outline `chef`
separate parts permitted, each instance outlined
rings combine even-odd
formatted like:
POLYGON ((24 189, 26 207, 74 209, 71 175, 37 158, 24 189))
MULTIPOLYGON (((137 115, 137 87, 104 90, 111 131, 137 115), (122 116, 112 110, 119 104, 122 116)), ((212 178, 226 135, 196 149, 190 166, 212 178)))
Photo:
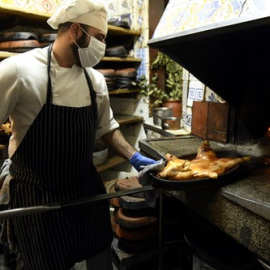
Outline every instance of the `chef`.
MULTIPOLYGON (((107 12, 102 3, 95 0, 64 0, 47 23, 54 29, 58 29, 58 35, 52 46, 36 49, 6 59, 0 63, 0 123, 4 123, 7 118, 11 120, 12 134, 9 145, 10 175, 9 182, 10 208, 17 208, 48 204, 56 202, 67 202, 107 192, 94 166, 92 158, 95 138, 100 138, 134 166, 138 170, 144 165, 152 164, 156 161, 143 156, 126 141, 119 130, 110 107, 107 87, 103 75, 93 68, 105 54, 105 40, 107 33, 107 12)), ((87 259, 87 269, 112 269, 110 249, 112 235, 108 201, 99 201, 76 206, 66 207, 58 210, 15 218, 11 220, 14 229, 15 243, 24 264, 24 270, 60 270, 69 269, 77 262, 87 259)))

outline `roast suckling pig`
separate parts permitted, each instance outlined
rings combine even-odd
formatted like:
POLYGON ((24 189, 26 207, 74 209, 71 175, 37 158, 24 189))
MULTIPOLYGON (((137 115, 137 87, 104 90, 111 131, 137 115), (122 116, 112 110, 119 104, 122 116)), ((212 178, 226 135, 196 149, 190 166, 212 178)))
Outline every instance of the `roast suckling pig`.
POLYGON ((11 125, 9 121, 8 121, 4 124, 0 125, 0 135, 4 135, 9 136, 12 134, 11 125))
POLYGON ((241 163, 249 161, 252 157, 245 157, 235 158, 231 157, 222 158, 218 158, 216 154, 213 149, 211 149, 209 141, 205 140, 198 149, 197 155, 195 159, 191 160, 181 159, 175 156, 170 154, 166 154, 167 163, 163 170, 157 174, 157 177, 164 179, 173 180, 187 180, 194 179, 211 178, 215 179, 219 176, 232 169, 239 165, 241 163))

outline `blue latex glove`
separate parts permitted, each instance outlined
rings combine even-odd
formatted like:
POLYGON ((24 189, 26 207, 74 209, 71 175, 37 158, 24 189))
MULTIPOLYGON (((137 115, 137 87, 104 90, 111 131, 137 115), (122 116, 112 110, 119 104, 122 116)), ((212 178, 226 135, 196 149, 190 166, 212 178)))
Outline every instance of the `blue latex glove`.
POLYGON ((129 161, 132 166, 138 171, 139 171, 144 168, 144 166, 157 163, 155 160, 148 158, 142 155, 138 152, 136 152, 131 158, 129 161))

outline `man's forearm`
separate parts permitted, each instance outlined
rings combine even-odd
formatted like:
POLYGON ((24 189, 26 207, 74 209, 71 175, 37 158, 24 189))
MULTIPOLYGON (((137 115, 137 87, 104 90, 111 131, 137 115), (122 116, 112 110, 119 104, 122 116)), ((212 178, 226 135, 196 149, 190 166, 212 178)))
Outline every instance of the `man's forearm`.
POLYGON ((102 137, 102 140, 112 149, 118 154, 124 158, 128 160, 132 157, 137 150, 126 141, 126 140, 119 129, 117 129, 113 131, 106 134, 102 137))

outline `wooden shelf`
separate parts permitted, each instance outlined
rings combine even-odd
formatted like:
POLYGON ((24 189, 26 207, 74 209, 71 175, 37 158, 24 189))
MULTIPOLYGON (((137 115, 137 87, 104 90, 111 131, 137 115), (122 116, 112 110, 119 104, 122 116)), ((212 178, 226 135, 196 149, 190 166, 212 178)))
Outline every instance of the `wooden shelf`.
POLYGON ((47 19, 52 15, 44 12, 39 12, 35 11, 35 12, 21 8, 18 6, 13 6, 9 4, 0 3, 0 19, 6 15, 18 16, 25 19, 30 20, 35 20, 47 22, 47 19))
MULTIPOLYGON (((3 20, 12 19, 11 16, 17 16, 25 20, 43 22, 46 27, 50 28, 47 21, 51 14, 43 12, 36 12, 19 7, 1 3, 0 6, 0 21, 3 20)), ((123 36, 140 36, 141 32, 142 31, 128 29, 116 26, 108 25, 108 37, 123 36)), ((141 63, 141 59, 137 58, 129 57, 120 58, 122 57, 103 57, 101 61, 107 63, 111 62, 134 63, 137 65, 141 63)), ((0 51, 0 61, 6 58, 18 54, 6 51, 0 51)))
POLYGON ((140 90, 136 89, 131 89, 133 90, 129 89, 126 89, 126 88, 124 89, 118 89, 109 91, 109 95, 113 95, 124 94, 139 93, 140 90))
POLYGON ((18 53, 14 53, 6 51, 0 51, 0 60, 2 60, 11 56, 13 56, 17 54, 18 53))
POLYGON ((125 115, 114 115, 115 120, 120 124, 118 125, 125 125, 129 124, 140 123, 144 121, 144 118, 139 116, 125 115))
MULTIPOLYGON (((119 57, 103 57, 101 61, 108 62, 133 62, 140 63, 141 61, 142 60, 138 58, 128 57, 123 58, 119 57)), ((11 52, 5 51, 0 51, 0 59, 2 59, 18 54, 18 53, 11 52)))
POLYGON ((120 27, 109 25, 108 26, 108 35, 111 36, 116 36, 120 35, 118 36, 128 35, 139 36, 141 35, 141 31, 128 29, 120 27))
POLYGON ((107 62, 136 62, 140 63, 141 61, 141 59, 140 58, 126 57, 108 57, 106 56, 102 58, 102 61, 107 62))
MULTIPOLYGON (((9 4, 0 3, 0 20, 8 18, 8 16, 17 16, 27 20, 31 20, 40 21, 45 23, 52 14, 44 12, 33 11, 19 7, 20 6, 13 6, 9 4)), ((128 29, 120 27, 109 25, 108 26, 108 35, 113 36, 128 35, 139 36, 141 33, 141 31, 128 29)))
POLYGON ((115 156, 115 157, 110 158, 106 163, 98 166, 96 166, 97 171, 100 172, 105 171, 109 169, 115 167, 113 166, 119 165, 127 161, 123 158, 119 156, 115 156))
MULTIPOLYGON (((129 62, 134 63, 132 62, 138 63, 142 62, 140 58, 126 57, 106 57, 106 56, 102 58, 101 61, 106 62, 129 62)), ((0 51, 0 59, 3 59, 17 54, 19 53, 4 51, 0 51)))

